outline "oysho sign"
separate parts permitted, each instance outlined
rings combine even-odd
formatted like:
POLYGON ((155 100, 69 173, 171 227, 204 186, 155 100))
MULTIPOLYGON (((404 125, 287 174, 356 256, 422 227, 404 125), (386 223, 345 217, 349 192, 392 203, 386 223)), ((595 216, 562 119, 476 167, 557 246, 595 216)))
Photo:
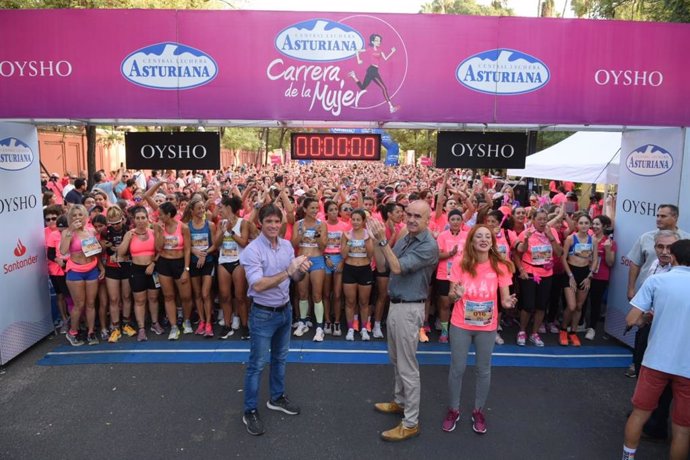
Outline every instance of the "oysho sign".
POLYGON ((208 132, 172 132, 170 133, 126 133, 125 138, 127 168, 138 169, 220 169, 220 138, 218 133, 208 132))
POLYGON ((514 133, 492 132, 485 133, 475 132, 456 132, 442 131, 438 133, 437 150, 437 167, 442 168, 524 168, 528 147, 528 135, 521 133, 514 133))

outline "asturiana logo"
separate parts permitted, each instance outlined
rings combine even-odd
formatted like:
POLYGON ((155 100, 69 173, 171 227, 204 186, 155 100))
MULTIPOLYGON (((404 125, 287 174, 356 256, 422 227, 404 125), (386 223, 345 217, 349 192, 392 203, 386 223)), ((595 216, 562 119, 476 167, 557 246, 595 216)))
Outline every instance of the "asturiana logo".
POLYGON ((0 140, 0 169, 11 171, 16 171, 24 169, 31 165, 34 160, 34 153, 28 145, 22 141, 14 137, 11 137, 0 140))
POLYGON ((356 30, 344 24, 326 19, 314 19, 295 24, 283 30, 276 36, 275 45, 279 52, 289 57, 304 61, 335 61, 344 60, 355 56, 356 51, 364 49, 365 42, 361 34, 356 30))
POLYGON ((673 166, 673 156, 666 150, 659 146, 651 144, 647 144, 637 148, 628 155, 625 163, 628 170, 634 174, 641 176, 657 176, 665 173, 671 170, 673 166))
POLYGON ((550 72, 546 64, 534 57, 516 50, 504 49, 496 49, 482 52, 474 55, 461 62, 456 70, 456 77, 461 84, 472 90, 484 93, 503 95, 516 95, 531 92, 539 89, 546 85, 550 78, 550 72))
POLYGON ((204 85, 213 80, 218 75, 218 65, 212 57, 201 51, 191 47, 176 43, 168 42, 153 45, 137 50, 126 57, 123 61, 121 67, 121 73, 128 81, 141 86, 157 89, 189 89, 204 85))

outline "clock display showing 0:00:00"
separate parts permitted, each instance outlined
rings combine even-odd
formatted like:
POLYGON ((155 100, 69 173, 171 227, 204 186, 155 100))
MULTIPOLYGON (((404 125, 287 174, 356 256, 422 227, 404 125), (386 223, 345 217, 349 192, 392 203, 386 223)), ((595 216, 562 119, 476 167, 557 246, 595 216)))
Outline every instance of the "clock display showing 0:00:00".
POLYGON ((291 158, 298 160, 380 160, 381 138, 379 134, 335 133, 293 133, 291 139, 291 158))

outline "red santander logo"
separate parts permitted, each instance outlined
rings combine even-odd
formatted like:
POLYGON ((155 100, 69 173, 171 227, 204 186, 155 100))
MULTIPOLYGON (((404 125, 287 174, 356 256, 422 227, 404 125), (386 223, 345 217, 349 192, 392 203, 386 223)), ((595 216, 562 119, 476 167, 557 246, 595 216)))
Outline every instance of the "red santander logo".
POLYGON ((23 244, 20 239, 18 239, 17 244, 14 250, 14 254, 16 257, 20 257, 24 255, 26 253, 27 249, 23 244))

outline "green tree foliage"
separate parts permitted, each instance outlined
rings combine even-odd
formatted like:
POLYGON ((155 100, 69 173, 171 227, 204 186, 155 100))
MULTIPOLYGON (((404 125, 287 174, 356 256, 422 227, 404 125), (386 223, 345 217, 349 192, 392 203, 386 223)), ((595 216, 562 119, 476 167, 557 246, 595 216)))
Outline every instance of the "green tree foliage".
POLYGON ((572 9, 577 17, 599 18, 667 22, 690 22, 690 0, 572 0, 572 9))
POLYGON ((421 6, 421 13, 432 13, 449 14, 472 15, 495 16, 510 16, 514 15, 513 10, 507 7, 507 0, 493 0, 489 6, 481 5, 477 4, 475 0, 434 0, 421 6))

